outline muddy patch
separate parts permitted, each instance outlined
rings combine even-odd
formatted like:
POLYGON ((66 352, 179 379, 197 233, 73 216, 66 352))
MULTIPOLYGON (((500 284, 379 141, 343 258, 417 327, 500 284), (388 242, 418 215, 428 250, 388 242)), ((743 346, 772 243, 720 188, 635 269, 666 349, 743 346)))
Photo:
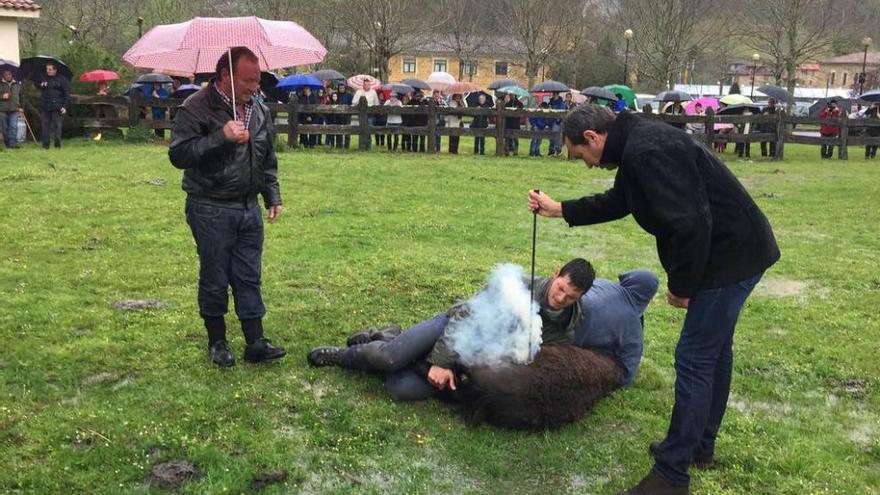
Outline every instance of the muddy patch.
POLYGON ((846 395, 856 399, 861 399, 866 397, 870 390, 870 384, 868 380, 863 378, 853 378, 841 379, 833 378, 829 380, 829 384, 839 395, 846 395))
POLYGON ((202 476, 202 472, 192 463, 186 460, 178 459, 157 464, 152 467, 149 475, 147 481, 149 485, 153 485, 168 489, 175 489, 185 482, 196 479, 202 476))
POLYGON ((753 177, 742 177, 738 179, 742 185, 748 190, 752 190, 762 185, 765 181, 765 179, 753 177))
POLYGON ((122 300, 114 302, 112 306, 115 309, 122 311, 137 311, 161 309, 167 306, 164 302, 154 299, 147 299, 145 300, 122 300))
POLYGON ((120 378, 116 373, 110 372, 102 372, 94 375, 91 375, 84 378, 81 383, 84 386, 90 386, 102 384, 116 381, 120 378))
POLYGON ((158 178, 153 178, 155 179, 150 179, 145 181, 146 184, 149 185, 158 187, 162 187, 166 186, 166 182, 164 179, 158 178))
POLYGON ((282 483, 286 480, 288 475, 286 471, 282 470, 277 471, 258 473, 252 478, 251 485, 252 490, 259 491, 272 484, 282 483))
POLYGON ((781 278, 771 278, 773 277, 762 280, 755 289, 756 294, 761 296, 778 298, 793 297, 801 297, 805 296, 809 284, 803 281, 781 278))
POLYGON ((747 416, 752 416, 757 414, 779 418, 791 417, 795 411, 791 404, 782 402, 754 401, 739 397, 735 397, 731 396, 727 406, 747 416))

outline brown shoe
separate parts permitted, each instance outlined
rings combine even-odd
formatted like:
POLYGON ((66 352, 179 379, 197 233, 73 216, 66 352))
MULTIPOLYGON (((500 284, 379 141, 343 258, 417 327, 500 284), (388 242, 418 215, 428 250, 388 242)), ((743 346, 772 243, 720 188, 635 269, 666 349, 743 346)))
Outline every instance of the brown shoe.
POLYGON ((689 495, 689 485, 675 485, 658 475, 652 470, 635 486, 627 490, 619 492, 617 495, 689 495))

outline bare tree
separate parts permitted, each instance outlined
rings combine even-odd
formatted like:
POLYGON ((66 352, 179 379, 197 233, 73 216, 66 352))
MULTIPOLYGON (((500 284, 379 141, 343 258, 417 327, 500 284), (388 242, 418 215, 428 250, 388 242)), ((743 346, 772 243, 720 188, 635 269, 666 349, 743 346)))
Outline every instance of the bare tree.
POLYGON ((370 58, 371 66, 376 68, 380 79, 385 80, 389 73, 389 59, 407 49, 417 46, 421 40, 426 26, 426 1, 388 0, 349 0, 346 4, 347 8, 345 15, 340 18, 340 27, 347 31, 357 45, 354 49, 360 48, 367 52, 370 58))
POLYGON ((652 0, 619 0, 616 18, 618 27, 622 29, 632 29, 634 33, 630 47, 638 59, 637 71, 641 78, 647 79, 655 88, 669 88, 675 76, 691 59, 714 39, 723 38, 726 32, 722 18, 716 17, 704 17, 699 14, 716 8, 715 2, 711 0, 669 0, 659 3, 652 0))
POLYGON ((577 8, 572 9, 572 3, 561 0, 502 0, 502 5, 508 32, 517 42, 518 47, 514 50, 526 60, 526 73, 530 88, 534 83, 540 68, 546 64, 548 60, 558 52, 569 34, 569 29, 579 17, 577 8))
POLYGON ((745 0, 740 11, 740 27, 743 31, 745 44, 758 52, 766 54, 766 62, 777 82, 784 83, 789 91, 794 91, 797 79, 797 66, 829 51, 833 41, 833 35, 839 25, 839 20, 833 8, 834 0, 745 0))
POLYGON ((486 48, 493 33, 488 29, 487 22, 489 12, 487 3, 470 0, 439 0, 434 4, 435 18, 441 19, 437 26, 437 43, 442 47, 454 53, 459 62, 458 80, 463 80, 466 75, 471 82, 473 77, 473 69, 465 75, 464 70, 466 64, 475 69, 478 58, 478 53, 486 48))

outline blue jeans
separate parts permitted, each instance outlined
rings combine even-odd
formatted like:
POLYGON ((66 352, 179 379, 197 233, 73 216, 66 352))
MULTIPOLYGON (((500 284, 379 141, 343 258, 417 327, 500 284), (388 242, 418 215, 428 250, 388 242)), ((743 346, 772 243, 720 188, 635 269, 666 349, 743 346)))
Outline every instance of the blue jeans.
POLYGON ((675 354, 675 402, 666 438, 660 445, 655 457, 654 471, 672 483, 681 485, 689 483, 688 469, 694 454, 708 455, 714 453, 715 440, 725 412, 730 389, 733 357, 732 343, 736 323, 741 309, 747 298, 764 273, 720 288, 697 291, 691 298, 675 354))
POLYGON ((444 312, 411 327, 390 341, 373 341, 366 344, 350 346, 344 351, 340 361, 340 366, 355 370, 381 373, 385 375, 385 384, 394 401, 424 400, 433 396, 435 389, 419 374, 411 367, 415 362, 426 357, 431 351, 435 343, 442 335, 449 320, 448 315, 444 312))
POLYGON ((18 125, 19 111, 10 111, 8 112, 0 112, 0 131, 2 131, 2 136, 7 147, 15 147, 18 143, 17 137, 18 131, 18 125))
POLYGON ((187 222, 190 227, 197 246, 200 263, 198 290, 198 303, 201 317, 223 317, 228 309, 228 287, 232 287, 236 313, 240 320, 263 318, 265 311, 261 295, 261 259, 264 236, 262 209, 257 205, 246 207, 220 207, 187 199, 185 209, 187 222))
MULTIPOLYGON (((540 149, 543 139, 544 138, 538 137, 536 138, 532 138, 530 144, 530 149, 529 156, 540 156, 540 149)), ((536 130, 540 131, 544 129, 541 129, 533 126, 532 129, 533 131, 536 130)), ((552 151, 552 144, 551 149, 552 151)))
MULTIPOLYGON (((557 154, 561 153, 562 147, 561 141, 559 137, 554 137, 550 139, 550 154, 557 154)), ((550 128, 553 132, 558 133, 561 129, 561 123, 553 123, 550 128)))

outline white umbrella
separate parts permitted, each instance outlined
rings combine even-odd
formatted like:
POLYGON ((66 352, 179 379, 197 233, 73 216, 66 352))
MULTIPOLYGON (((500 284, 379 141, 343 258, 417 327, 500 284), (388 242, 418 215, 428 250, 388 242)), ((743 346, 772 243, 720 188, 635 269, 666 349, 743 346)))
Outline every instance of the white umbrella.
POLYGON ((432 89, 438 90, 444 90, 450 85, 456 83, 455 77, 450 74, 446 72, 432 72, 428 77, 426 81, 430 85, 432 89))

